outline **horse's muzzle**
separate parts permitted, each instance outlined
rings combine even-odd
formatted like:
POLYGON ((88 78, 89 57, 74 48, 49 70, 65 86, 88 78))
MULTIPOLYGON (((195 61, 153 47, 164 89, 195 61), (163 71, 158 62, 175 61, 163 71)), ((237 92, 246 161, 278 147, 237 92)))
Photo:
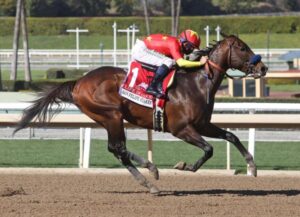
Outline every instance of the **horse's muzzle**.
POLYGON ((268 67, 262 62, 257 63, 256 65, 252 65, 251 70, 251 72, 247 75, 250 77, 252 77, 256 79, 261 77, 265 76, 268 70, 268 67))
POLYGON ((264 65, 260 67, 262 68, 260 69, 262 77, 263 76, 265 76, 268 70, 268 67, 264 65))

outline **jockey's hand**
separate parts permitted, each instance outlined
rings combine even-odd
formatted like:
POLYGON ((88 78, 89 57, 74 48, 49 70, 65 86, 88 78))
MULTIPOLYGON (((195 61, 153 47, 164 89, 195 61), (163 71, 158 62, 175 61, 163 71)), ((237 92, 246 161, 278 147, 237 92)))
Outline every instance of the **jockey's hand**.
POLYGON ((202 56, 200 60, 200 64, 203 65, 207 62, 208 58, 207 56, 202 56))

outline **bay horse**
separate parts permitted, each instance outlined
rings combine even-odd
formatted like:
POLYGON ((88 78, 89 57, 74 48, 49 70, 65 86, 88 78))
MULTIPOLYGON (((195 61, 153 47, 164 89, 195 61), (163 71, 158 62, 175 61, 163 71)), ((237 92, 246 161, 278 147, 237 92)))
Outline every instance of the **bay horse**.
MULTIPOLYGON (((211 123, 211 118, 213 110, 215 95, 226 73, 229 68, 240 70, 247 76, 258 78, 265 75, 268 69, 260 59, 255 64, 250 62, 255 55, 248 45, 236 36, 223 34, 223 39, 207 49, 207 54, 209 59, 204 67, 185 69, 177 69, 173 84, 167 92, 167 102, 165 106, 164 130, 176 137, 203 150, 204 154, 193 164, 180 163, 176 168, 182 170, 196 172, 213 154, 213 147, 201 136, 224 139, 232 143, 239 151, 244 158, 252 175, 256 176, 257 169, 252 156, 233 133, 222 129, 211 123)), ((138 170, 132 161, 143 167, 148 169, 155 179, 159 179, 159 173, 157 167, 149 161, 126 149, 126 140, 124 130, 124 120, 143 128, 153 129, 153 109, 141 106, 124 98, 119 95, 119 89, 126 76, 126 71, 121 68, 108 66, 94 69, 76 81, 68 81, 41 92, 39 98, 33 102, 33 105, 25 109, 22 117, 15 129, 14 133, 28 126, 31 121, 38 120, 45 124, 54 114, 59 113, 61 109, 51 109, 51 105, 65 102, 75 104, 81 111, 107 130, 108 136, 108 149, 129 171, 140 184, 156 195, 160 190, 145 178, 138 170)))

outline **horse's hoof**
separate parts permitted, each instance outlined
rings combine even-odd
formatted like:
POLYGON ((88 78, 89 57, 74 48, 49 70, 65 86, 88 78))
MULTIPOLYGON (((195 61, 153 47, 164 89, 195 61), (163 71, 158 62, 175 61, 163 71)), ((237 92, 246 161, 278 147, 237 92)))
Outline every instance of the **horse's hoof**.
POLYGON ((186 166, 186 163, 182 161, 179 162, 172 168, 180 170, 184 170, 186 166))
POLYGON ((257 170, 256 166, 253 166, 247 165, 247 175, 250 176, 257 177, 257 170))
POLYGON ((193 165, 186 165, 184 169, 186 171, 196 172, 195 171, 193 165))
POLYGON ((149 168, 150 173, 153 175, 154 179, 158 180, 159 178, 159 172, 157 168, 154 164, 151 164, 151 166, 149 168))
POLYGON ((159 172, 157 168, 156 167, 154 171, 151 171, 152 174, 155 180, 159 180, 159 172))
POLYGON ((150 189, 150 193, 154 195, 159 195, 160 191, 156 186, 152 186, 150 189))

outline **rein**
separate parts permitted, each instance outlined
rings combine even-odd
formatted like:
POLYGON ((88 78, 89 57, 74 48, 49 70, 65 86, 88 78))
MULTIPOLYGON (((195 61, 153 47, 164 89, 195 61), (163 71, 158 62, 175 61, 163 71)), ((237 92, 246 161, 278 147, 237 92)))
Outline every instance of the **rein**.
POLYGON ((226 73, 226 71, 217 64, 212 61, 208 59, 206 63, 205 64, 205 70, 207 73, 208 74, 204 74, 206 79, 206 102, 208 105, 210 101, 208 100, 210 99, 209 92, 209 87, 207 81, 210 80, 212 81, 212 79, 214 75, 210 67, 214 67, 216 69, 221 73, 226 73))
POLYGON ((211 69, 211 67, 215 68, 216 69, 221 73, 226 73, 226 70, 225 70, 219 66, 219 65, 212 61, 208 59, 206 63, 205 64, 205 70, 207 73, 208 78, 213 78, 213 74, 214 75, 211 69))
MULTIPOLYGON (((208 72, 208 74, 207 72, 209 78, 212 78, 213 76, 213 74, 210 67, 211 66, 218 70, 221 73, 225 73, 227 77, 228 77, 232 79, 236 79, 235 77, 231 76, 226 73, 226 70, 225 70, 218 65, 212 61, 211 60, 207 60, 206 64, 205 65, 205 71, 208 72)), ((245 76, 247 75, 237 78, 240 79, 248 76, 245 76)))
POLYGON ((210 70, 210 66, 214 67, 215 68, 222 73, 223 73, 227 72, 217 64, 212 61, 208 59, 205 65, 205 69, 206 69, 210 70))

